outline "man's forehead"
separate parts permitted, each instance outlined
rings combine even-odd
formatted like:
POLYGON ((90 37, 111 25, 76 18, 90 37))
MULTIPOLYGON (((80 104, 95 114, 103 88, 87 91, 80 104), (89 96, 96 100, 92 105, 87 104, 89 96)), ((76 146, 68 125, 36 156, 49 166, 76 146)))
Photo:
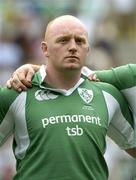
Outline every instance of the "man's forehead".
POLYGON ((76 18, 69 16, 63 16, 65 17, 61 17, 54 20, 48 25, 46 34, 54 35, 65 34, 72 34, 87 35, 86 27, 85 26, 81 21, 76 18))
POLYGON ((58 35, 58 34, 61 35, 81 35, 79 36, 84 35, 86 34, 86 30, 84 28, 78 24, 70 23, 65 23, 67 22, 59 24, 53 24, 55 25, 51 27, 49 31, 51 34, 58 35))

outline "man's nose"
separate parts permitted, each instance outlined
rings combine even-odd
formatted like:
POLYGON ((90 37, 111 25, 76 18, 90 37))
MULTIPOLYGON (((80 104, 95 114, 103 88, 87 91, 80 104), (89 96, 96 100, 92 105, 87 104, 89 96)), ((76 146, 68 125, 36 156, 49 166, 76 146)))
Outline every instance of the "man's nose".
POLYGON ((69 51, 74 52, 78 51, 77 50, 77 45, 74 39, 71 39, 69 42, 69 51))

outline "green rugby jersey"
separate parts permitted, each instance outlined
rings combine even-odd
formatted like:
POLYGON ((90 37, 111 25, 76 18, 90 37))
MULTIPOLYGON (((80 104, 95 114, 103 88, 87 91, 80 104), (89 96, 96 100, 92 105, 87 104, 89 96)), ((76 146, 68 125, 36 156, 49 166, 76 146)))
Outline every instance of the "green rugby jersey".
POLYGON ((119 91, 114 87, 106 83, 99 82, 91 82, 83 76, 74 87, 68 90, 56 89, 51 88, 43 81, 46 74, 44 67, 42 66, 39 72, 36 73, 33 80, 33 87, 26 92, 18 93, 12 89, 2 88, 0 90, 0 144, 1 146, 12 133, 14 137, 13 149, 17 162, 17 173, 14 178, 14 180, 90 180, 108 180, 108 170, 103 156, 106 146, 105 138, 107 134, 123 149, 134 147, 134 134, 132 117, 128 108, 127 103, 119 91))

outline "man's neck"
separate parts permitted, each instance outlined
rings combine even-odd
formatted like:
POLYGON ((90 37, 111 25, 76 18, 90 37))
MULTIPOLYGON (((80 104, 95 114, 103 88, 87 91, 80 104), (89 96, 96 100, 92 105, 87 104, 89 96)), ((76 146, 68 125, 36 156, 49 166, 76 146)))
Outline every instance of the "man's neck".
POLYGON ((47 66, 46 71, 46 76, 45 80, 47 84, 48 83, 51 86, 58 89, 65 89, 67 90, 73 87, 74 87, 74 86, 79 80, 81 76, 81 71, 79 70, 69 70, 63 71, 49 70, 47 66))

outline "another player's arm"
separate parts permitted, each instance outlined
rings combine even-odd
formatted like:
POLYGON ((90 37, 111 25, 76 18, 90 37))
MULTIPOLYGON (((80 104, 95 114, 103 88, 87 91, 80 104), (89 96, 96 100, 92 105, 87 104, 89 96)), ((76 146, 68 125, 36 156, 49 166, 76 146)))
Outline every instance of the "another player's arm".
POLYGON ((14 121, 13 112, 11 107, 15 98, 19 95, 18 94, 16 91, 7 89, 6 87, 1 87, 0 90, 0 147, 14 131, 14 126, 15 128, 14 121))
POLYGON ((95 72, 100 81, 105 82, 106 82, 113 85, 119 89, 119 90, 126 89, 130 87, 134 87, 132 86, 136 85, 136 64, 129 64, 121 66, 115 68, 109 69, 111 70, 107 70, 97 71, 95 72))
MULTIPOLYGON (((87 75, 89 79, 97 81, 99 80, 105 82, 109 83, 115 86, 119 89, 122 89, 125 85, 126 87, 126 82, 131 80, 132 84, 135 79, 136 82, 136 64, 127 64, 129 65, 122 66, 109 70, 95 71, 94 73, 90 70, 85 67, 82 69, 85 69, 86 77, 87 75), (132 77, 131 73, 132 71, 135 75, 135 78, 132 77)), ((13 74, 11 78, 7 81, 7 87, 9 88, 13 87, 15 89, 19 91, 25 90, 28 88, 26 87, 31 87, 31 80, 35 72, 39 70, 40 66, 38 65, 29 64, 25 64, 17 69, 13 74)))
POLYGON ((26 64, 24 65, 23 65, 17 69, 16 70, 13 74, 11 78, 8 80, 6 84, 8 88, 14 87, 13 88, 16 90, 20 92, 24 90, 27 90, 27 86, 28 88, 32 86, 32 82, 31 81, 33 76, 35 72, 39 70, 40 66, 38 65, 30 64, 26 64))

